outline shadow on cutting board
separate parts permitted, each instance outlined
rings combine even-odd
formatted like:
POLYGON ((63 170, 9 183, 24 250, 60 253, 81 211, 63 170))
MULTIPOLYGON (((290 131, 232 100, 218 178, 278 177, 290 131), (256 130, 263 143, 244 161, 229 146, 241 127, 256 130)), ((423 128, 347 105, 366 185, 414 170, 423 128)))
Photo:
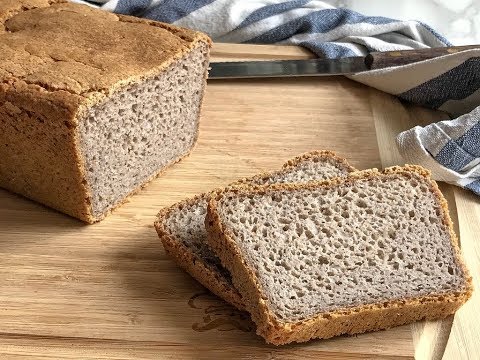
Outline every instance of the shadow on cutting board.
POLYGON ((0 189, 0 247, 8 245, 11 240, 15 240, 16 244, 35 241, 34 237, 25 236, 25 234, 31 233, 36 235, 53 233, 56 234, 70 233, 87 228, 87 225, 81 221, 29 199, 2 189, 0 189), (23 232, 23 237, 18 235, 23 232))

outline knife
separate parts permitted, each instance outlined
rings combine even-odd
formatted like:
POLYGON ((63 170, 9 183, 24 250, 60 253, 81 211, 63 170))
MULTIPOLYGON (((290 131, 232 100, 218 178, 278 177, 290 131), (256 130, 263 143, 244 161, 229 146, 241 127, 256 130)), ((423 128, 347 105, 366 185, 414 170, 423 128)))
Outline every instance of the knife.
POLYGON ((218 62, 210 63, 209 79, 246 78, 283 77, 318 76, 345 75, 395 66, 404 65, 445 55, 456 53, 462 51, 476 49, 480 49, 480 45, 468 45, 463 46, 432 48, 383 52, 373 52, 364 57, 352 57, 333 59, 321 59, 258 61, 218 62))

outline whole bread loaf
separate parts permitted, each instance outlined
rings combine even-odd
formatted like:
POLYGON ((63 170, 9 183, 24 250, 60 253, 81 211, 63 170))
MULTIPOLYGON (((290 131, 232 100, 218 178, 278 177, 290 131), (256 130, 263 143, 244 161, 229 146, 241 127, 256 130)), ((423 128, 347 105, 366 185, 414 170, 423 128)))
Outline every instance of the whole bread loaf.
POLYGON ((110 13, 82 5, 52 0, 5 0, 0 2, 0 129, 0 186, 90 223, 97 221, 167 167, 188 154, 197 139, 199 114, 206 81, 210 39, 201 33, 152 21, 110 13))
POLYGON ((371 170, 353 173, 347 177, 324 182, 304 184, 289 184, 229 189, 212 197, 208 206, 206 222, 209 244, 231 275, 235 287, 242 296, 246 306, 257 326, 257 333, 273 344, 282 344, 383 329, 423 319, 433 320, 452 314, 471 296, 472 288, 470 276, 462 260, 444 197, 427 171, 420 167, 409 166, 389 168, 382 172, 371 170))
MULTIPOLYGON (((208 200, 216 191, 201 194, 189 199, 182 201, 160 211, 155 222, 155 227, 165 249, 175 262, 203 285, 215 294, 243 311, 245 306, 241 296, 232 284, 231 277, 228 271, 221 265, 220 261, 207 245, 207 233, 204 226, 208 200)), ((258 175, 237 181, 229 186, 238 186, 246 184, 266 184, 292 182, 305 182, 315 180, 321 180, 339 176, 345 176, 349 173, 355 171, 346 160, 329 151, 312 151, 290 160, 278 171, 258 175)))

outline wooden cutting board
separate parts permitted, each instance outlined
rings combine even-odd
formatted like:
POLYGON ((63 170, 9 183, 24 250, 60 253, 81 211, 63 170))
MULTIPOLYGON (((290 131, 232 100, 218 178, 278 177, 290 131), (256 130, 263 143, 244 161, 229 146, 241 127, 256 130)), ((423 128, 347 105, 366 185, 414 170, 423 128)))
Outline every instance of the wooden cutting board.
MULTIPOLYGON (((209 81, 202 117, 200 139, 191 156, 173 167, 101 223, 90 226, 0 189, 0 358, 30 357, 34 358, 109 359, 142 358, 209 359, 216 358, 304 359, 308 358, 357 359, 374 358, 391 359, 426 358, 440 359, 444 352, 447 359, 473 358, 480 353, 479 342, 480 302, 478 293, 452 318, 437 322, 420 323, 379 332, 282 347, 269 346, 256 336, 249 318, 213 296, 180 269, 166 256, 153 228, 154 217, 158 210, 184 198, 228 183, 238 178, 278 168, 284 161, 300 153, 314 149, 331 149, 346 157, 357 168, 379 167, 402 163, 394 143, 395 135, 403 129, 445 118, 444 114, 402 104, 391 96, 341 77, 320 78, 220 81, 209 81)), ((480 205, 478 199, 468 192, 445 185, 444 190, 459 232, 464 253, 478 290, 479 258, 480 248, 474 237, 480 230, 480 205)), ((220 44, 214 47, 214 60, 309 58, 311 53, 294 47, 233 45, 220 44)))

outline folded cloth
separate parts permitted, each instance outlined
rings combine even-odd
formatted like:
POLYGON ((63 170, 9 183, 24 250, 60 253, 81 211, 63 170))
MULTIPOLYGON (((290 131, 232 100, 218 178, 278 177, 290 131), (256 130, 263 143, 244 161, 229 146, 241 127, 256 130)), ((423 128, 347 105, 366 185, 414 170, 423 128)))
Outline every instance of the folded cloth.
MULTIPOLYGON (((334 58, 365 55, 370 52, 450 46, 448 41, 428 26, 418 21, 401 21, 383 17, 369 17, 344 8, 336 8, 322 1, 310 0, 138 0, 89 0, 98 4, 105 10, 157 20, 206 32, 217 42, 293 44, 306 47, 321 57, 334 58)), ((480 109, 480 50, 470 50, 408 65, 388 68, 354 75, 350 78, 420 105, 445 111, 454 117, 471 112, 452 121, 444 121, 422 128, 416 127, 399 135, 397 142, 400 152, 408 162, 419 164, 431 169, 436 179, 456 184, 480 194, 480 109)))
POLYGON ((480 196, 480 122, 480 106, 470 113, 449 121, 442 121, 423 127, 418 126, 402 133, 398 136, 397 141, 401 154, 408 163, 420 163, 432 170, 432 174, 435 178, 452 183, 470 190, 480 196))

